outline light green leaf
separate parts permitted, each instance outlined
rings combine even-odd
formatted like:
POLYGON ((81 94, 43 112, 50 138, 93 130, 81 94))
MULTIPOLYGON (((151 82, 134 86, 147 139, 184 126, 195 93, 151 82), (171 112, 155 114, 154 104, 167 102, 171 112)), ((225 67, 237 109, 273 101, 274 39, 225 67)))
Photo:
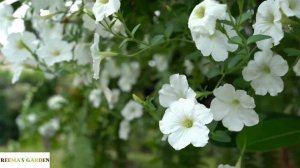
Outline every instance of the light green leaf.
POLYGON ((271 36, 263 35, 259 34, 261 35, 256 35, 250 36, 247 40, 247 44, 255 43, 256 42, 271 38, 271 36))
POLYGON ((241 37, 237 36, 235 36, 229 39, 230 44, 231 43, 234 44, 243 45, 243 41, 241 37))
POLYGON ((164 37, 164 35, 158 35, 154 36, 151 40, 151 43, 152 45, 156 45, 162 42, 162 41, 164 37))
POLYGON ((142 24, 139 24, 135 26, 131 32, 131 35, 133 38, 136 32, 139 28, 141 25, 142 24))

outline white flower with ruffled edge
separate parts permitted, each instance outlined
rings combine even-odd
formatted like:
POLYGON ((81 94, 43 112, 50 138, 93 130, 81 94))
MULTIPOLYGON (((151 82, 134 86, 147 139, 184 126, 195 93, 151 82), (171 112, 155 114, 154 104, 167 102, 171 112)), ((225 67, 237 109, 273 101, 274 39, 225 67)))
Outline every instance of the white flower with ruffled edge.
POLYGON ((100 107, 101 101, 102 103, 102 97, 101 99, 102 94, 102 90, 98 89, 94 89, 90 92, 89 96, 89 100, 90 102, 93 106, 93 107, 97 108, 100 107))
POLYGON ((106 17, 110 16, 111 15, 119 10, 121 3, 120 5, 120 0, 96 0, 96 1, 92 9, 93 12, 96 18, 96 21, 101 21, 106 17))
POLYGON ((225 19, 227 6, 225 4, 221 4, 217 1, 213 0, 204 0, 204 1, 195 6, 192 12, 189 17, 188 26, 191 31, 195 31, 199 33, 207 35, 211 35, 214 34, 216 25, 216 19, 221 19, 219 20, 225 19))
POLYGON ((128 121, 130 121, 136 118, 140 118, 143 114, 143 107, 138 103, 132 100, 130 100, 125 106, 122 110, 121 113, 124 118, 128 121))
POLYGON ((288 65, 287 61, 283 59, 280 55, 275 54, 270 50, 266 50, 264 51, 260 51, 255 53, 254 58, 254 60, 249 61, 248 65, 242 70, 243 78, 247 81, 251 81, 251 85, 257 95, 265 95, 269 92, 271 96, 275 96, 279 93, 283 91, 284 85, 283 80, 280 78, 283 76, 288 72, 288 65))
POLYGON ((119 137, 120 139, 124 140, 128 140, 128 138, 130 131, 130 125, 129 121, 125 120, 122 120, 119 127, 119 133, 118 131, 119 137))
POLYGON ((257 11, 256 18, 256 22, 253 26, 254 30, 254 35, 255 35, 261 34, 270 36, 273 38, 263 40, 258 42, 257 43, 258 48, 262 49, 261 50, 273 48, 271 47, 278 45, 281 39, 283 38, 284 34, 282 27, 281 18, 282 20, 282 15, 279 8, 279 5, 272 0, 267 0, 260 4, 257 11))
POLYGON ((257 114, 253 109, 255 106, 254 99, 248 95, 245 91, 241 90, 236 90, 231 84, 226 84, 220 87, 219 87, 213 91, 215 97, 212 101, 210 107, 213 114, 214 120, 218 121, 222 120, 223 125, 231 131, 239 131, 243 129, 244 125, 251 126, 255 125, 259 122, 259 118, 257 114))
POLYGON ((296 75, 296 76, 300 76, 300 60, 298 60, 298 62, 294 65, 293 69, 296 75))
POLYGON ((220 164, 220 166, 219 164, 217 168, 235 168, 235 166, 231 166, 227 164, 223 165, 224 164, 220 164))
POLYGON ((203 147, 207 144, 209 139, 208 135, 210 130, 205 125, 209 123, 214 119, 208 108, 201 104, 196 103, 192 100, 188 99, 179 99, 179 100, 171 104, 169 108, 166 111, 162 119, 159 123, 160 130, 163 134, 168 135, 168 142, 175 150, 179 150, 184 148, 190 144, 196 147, 203 147))
POLYGON ((298 18, 300 18, 300 1, 298 0, 275 0, 279 5, 281 9, 285 15, 290 17, 295 16, 298 18))
POLYGON ((171 75, 169 79, 170 80, 170 84, 164 84, 160 90, 159 91, 159 100, 160 104, 164 107, 168 107, 173 103, 177 101, 181 98, 187 99, 191 99, 194 101, 196 101, 195 96, 196 98, 196 93, 190 88, 186 77, 185 75, 173 74, 175 75, 171 75))

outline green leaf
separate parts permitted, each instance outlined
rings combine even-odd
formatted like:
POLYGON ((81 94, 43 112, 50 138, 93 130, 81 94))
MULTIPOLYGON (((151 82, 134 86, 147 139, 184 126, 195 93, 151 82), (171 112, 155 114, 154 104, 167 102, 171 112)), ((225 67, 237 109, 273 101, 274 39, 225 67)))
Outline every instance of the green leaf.
POLYGON ((174 28, 173 24, 169 23, 171 24, 168 24, 166 29, 165 32, 165 36, 168 38, 172 35, 174 28))
POLYGON ((255 43, 256 42, 271 38, 271 36, 263 35, 259 34, 261 35, 256 35, 250 36, 247 40, 247 44, 255 43))
POLYGON ((162 42, 162 41, 164 37, 164 35, 158 35, 154 36, 151 40, 151 43, 152 45, 156 45, 162 42))
POLYGON ((99 55, 102 57, 107 58, 105 57, 110 57, 118 55, 118 53, 109 51, 105 51, 103 52, 99 52, 99 55))
POLYGON ((291 145, 300 144, 300 118, 280 118, 278 119, 272 119, 264 121, 257 125, 252 127, 244 128, 244 130, 238 134, 236 139, 237 145, 241 150, 244 146, 246 151, 268 151, 277 149, 282 147, 286 147, 291 145))
POLYGON ((221 74, 221 72, 220 68, 216 67, 212 67, 206 75, 208 78, 212 78, 217 76, 221 74))
POLYGON ((300 50, 293 48, 288 48, 284 49, 284 52, 287 53, 288 56, 300 56, 300 50))
POLYGON ((133 38, 136 32, 139 28, 141 25, 142 24, 139 24, 135 26, 131 32, 131 35, 133 38))
POLYGON ((229 142, 231 141, 231 137, 224 131, 223 131, 220 130, 216 131, 211 134, 211 138, 215 141, 220 142, 229 142))
POLYGON ((243 41, 241 37, 237 36, 235 36, 229 39, 230 44, 231 43, 234 44, 243 45, 243 41))

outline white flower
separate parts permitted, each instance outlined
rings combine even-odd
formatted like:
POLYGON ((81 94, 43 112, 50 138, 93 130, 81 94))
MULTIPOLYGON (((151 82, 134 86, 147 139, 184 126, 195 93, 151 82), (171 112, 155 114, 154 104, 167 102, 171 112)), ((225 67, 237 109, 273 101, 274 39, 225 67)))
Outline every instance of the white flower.
POLYGON ((282 27, 281 18, 282 18, 280 10, 278 4, 273 1, 275 0, 267 0, 263 2, 262 2, 258 8, 256 16, 256 22, 253 26, 254 30, 254 35, 261 34, 271 36, 272 38, 264 40, 257 42, 257 45, 261 50, 273 48, 271 47, 278 45, 281 39, 283 38, 284 34, 282 27))
POLYGON ((208 135, 210 130, 204 125, 212 121, 213 117, 208 108, 201 104, 196 104, 193 100, 187 99, 179 99, 178 101, 173 103, 166 111, 162 119, 159 123, 160 130, 163 134, 168 135, 168 142, 174 149, 179 150, 184 148, 188 145, 191 144, 196 147, 202 147, 207 144, 209 139, 208 135))
POLYGON ((153 58, 150 62, 149 60, 149 65, 152 67, 156 67, 159 72, 161 72, 165 71, 168 67, 168 60, 167 60, 165 55, 157 54, 156 53, 153 57, 153 58))
POLYGON ((47 104, 49 109, 54 110, 58 110, 62 108, 63 104, 67 103, 67 100, 63 97, 60 95, 55 95, 51 97, 48 99, 48 100, 47 104))
POLYGON ((23 34, 21 33, 14 33, 9 35, 7 40, 9 41, 3 46, 3 47, 1 51, 5 57, 10 63, 19 64, 23 63, 26 60, 32 56, 32 55, 28 49, 32 51, 34 51, 36 48, 36 38, 34 34, 29 32, 24 32, 23 34))
POLYGON ((298 0, 276 0, 276 1, 280 6, 284 14, 290 17, 293 16, 297 16, 295 17, 300 18, 300 1, 298 0))
POLYGON ((118 89, 114 89, 112 90, 105 86, 103 86, 103 91, 106 99, 108 103, 110 109, 113 109, 115 104, 117 103, 119 99, 120 91, 118 89))
POLYGON ((120 0, 96 0, 96 1, 92 9, 93 12, 96 18, 96 21, 102 21, 104 18, 109 16, 118 11, 120 7, 120 0))
POLYGON ((118 81, 118 85, 122 91, 127 92, 131 90, 133 85, 136 83, 138 78, 140 74, 140 66, 138 62, 132 62, 128 63, 123 63, 121 66, 121 76, 119 80, 118 81))
POLYGON ((27 118, 28 122, 31 124, 35 123, 37 120, 37 115, 33 113, 32 113, 28 115, 27 118))
POLYGON ((164 107, 168 107, 173 103, 177 101, 181 98, 187 99, 191 99, 194 101, 196 101, 195 96, 196 98, 196 93, 189 87, 187 79, 185 75, 184 75, 175 74, 170 76, 170 84, 164 84, 160 90, 159 91, 159 100, 160 104, 164 107))
POLYGON ((184 61, 185 73, 189 75, 191 75, 192 71, 193 73, 194 66, 192 62, 193 61, 191 61, 187 59, 185 60, 184 61))
POLYGON ((101 106, 100 105, 102 101, 101 94, 102 96, 102 91, 99 89, 94 89, 90 92, 89 97, 89 101, 92 103, 93 107, 97 108, 101 106))
POLYGON ((143 107, 139 104, 136 102, 132 100, 130 100, 125 106, 122 110, 121 113, 124 118, 128 121, 130 121, 136 118, 140 118, 142 116, 143 112, 143 107))
POLYGON ((40 47, 37 51, 38 56, 43 59, 46 64, 50 66, 54 65, 54 64, 66 61, 68 61, 72 60, 72 54, 73 44, 67 42, 59 39, 48 39, 44 42, 46 43, 40 47))
POLYGON ((90 63, 91 63, 92 59, 91 61, 91 54, 89 46, 87 43, 83 43, 81 42, 77 44, 74 49, 74 58, 80 66, 81 65, 86 65, 90 63))
POLYGON ((122 120, 119 127, 119 138, 123 140, 128 140, 128 138, 130 131, 130 125, 129 121, 125 120, 122 120))
POLYGON ((217 168, 235 168, 235 166, 231 166, 227 164, 226 165, 220 164, 220 166, 219 164, 217 168))
POLYGON ((38 130, 41 135, 46 137, 50 137, 54 136, 56 132, 59 128, 60 127, 60 123, 58 119, 51 119, 51 120, 45 123, 41 126, 40 126, 38 130))
POLYGON ((100 65, 103 58, 101 56, 100 58, 99 51, 100 51, 99 48, 99 44, 100 38, 99 34, 95 33, 94 34, 94 41, 90 48, 91 53, 92 57, 92 64, 93 62, 92 67, 93 71, 94 75, 93 73, 93 78, 97 80, 98 78, 99 80, 100 69, 100 65))
POLYGON ((214 120, 218 121, 222 120, 223 125, 231 131, 240 131, 245 126, 243 125, 250 126, 256 125, 259 121, 259 118, 257 114, 253 109, 255 106, 254 99, 248 95, 245 91, 241 90, 236 90, 231 84, 226 84, 214 90, 213 93, 215 97, 212 101, 210 107, 213 114, 214 120))
POLYGON ((19 64, 14 64, 13 67, 13 73, 12 84, 16 83, 19 79, 21 75, 23 70, 23 66, 19 64))
POLYGON ((107 72, 109 76, 110 77, 114 78, 118 77, 121 73, 121 69, 120 68, 116 63, 117 62, 113 60, 115 59, 107 59, 105 63, 105 67, 104 67, 107 72))
POLYGON ((213 0, 204 0, 199 4, 195 6, 192 12, 189 17, 188 26, 191 31, 195 31, 199 33, 207 35, 211 35, 214 34, 215 30, 216 22, 217 19, 225 19, 226 15, 226 8, 227 8, 225 4, 221 4, 217 1, 213 0))
POLYGON ((298 60, 299 61, 295 64, 297 65, 294 65, 293 69, 296 75, 296 76, 300 76, 300 60, 298 60))
POLYGON ((217 30, 216 30, 214 34, 210 35, 203 35, 199 33, 195 32, 192 31, 192 36, 198 50, 200 50, 203 56, 207 56, 212 55, 213 59, 216 61, 223 61, 227 59, 228 57, 228 51, 232 52, 236 50, 238 47, 237 45, 229 43, 227 38, 226 35, 221 32, 217 30))
POLYGON ((274 55, 274 53, 270 50, 266 50, 264 51, 260 51, 255 53, 254 58, 254 60, 249 61, 248 65, 242 70, 243 78, 247 81, 251 81, 251 85, 254 89, 257 95, 265 95, 269 92, 271 96, 275 96, 279 93, 283 91, 284 85, 283 81, 280 77, 285 75, 288 71, 288 65, 286 61, 279 55, 274 55))

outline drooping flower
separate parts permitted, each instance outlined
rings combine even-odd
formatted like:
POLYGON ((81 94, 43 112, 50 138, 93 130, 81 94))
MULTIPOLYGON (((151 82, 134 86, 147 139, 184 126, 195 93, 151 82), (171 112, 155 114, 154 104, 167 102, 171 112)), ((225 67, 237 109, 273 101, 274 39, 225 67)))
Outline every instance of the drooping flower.
POLYGON ((89 97, 89 101, 92 103, 93 107, 97 108, 100 107, 101 101, 102 103, 102 97, 101 99, 102 93, 103 92, 99 89, 94 89, 90 92, 89 97))
POLYGON ((219 164, 217 168, 235 168, 235 166, 231 166, 227 164, 223 165, 224 164, 220 164, 220 166, 219 164))
POLYGON ((171 104, 169 108, 166 111, 162 119, 159 123, 160 130, 163 134, 168 135, 168 142, 174 149, 179 150, 184 148, 190 144, 196 147, 202 147, 207 144, 209 139, 208 135, 210 130, 205 126, 212 121, 213 117, 209 109, 204 106, 205 105, 195 103, 193 100, 187 99, 179 99, 179 100, 171 104))
POLYGON ((128 138, 130 131, 130 125, 129 121, 125 120, 122 120, 119 127, 119 138, 123 140, 128 140, 128 138))
POLYGON ((124 120, 130 121, 136 118, 140 118, 142 116, 143 112, 143 107, 138 103, 132 100, 130 100, 125 106, 122 110, 121 112, 122 116, 126 119, 124 120))
POLYGON ((227 8, 225 4, 221 4, 217 1, 213 0, 205 0, 195 6, 189 18, 188 25, 189 29, 192 31, 206 35, 211 35, 215 33, 216 21, 218 19, 223 20, 221 19, 225 19, 226 15, 226 8, 227 8))
POLYGON ((263 2, 262 2, 258 8, 256 16, 256 22, 253 26, 254 30, 254 35, 261 34, 271 36, 272 38, 264 40, 257 42, 257 45, 261 50, 273 48, 271 47, 278 45, 281 39, 283 38, 284 34, 281 21, 282 15, 279 8, 279 5, 272 0, 267 0, 263 2))
POLYGON ((118 81, 118 85, 122 91, 127 92, 131 90, 133 85, 136 83, 138 78, 140 74, 140 66, 138 62, 132 62, 128 63, 123 63, 121 66, 121 71, 120 75, 121 75, 120 79, 118 81))
POLYGON ((298 0, 275 0, 279 5, 281 9, 285 15, 290 17, 295 16, 298 18, 300 18, 300 1, 298 0))
POLYGON ((296 76, 300 76, 300 60, 298 60, 298 62, 294 65, 293 69, 296 75, 296 76))
POLYGON ((215 97, 212 101, 210 107, 213 114, 214 120, 218 121, 222 120, 223 125, 231 131, 239 131, 243 129, 244 125, 248 126, 252 126, 258 124, 259 120, 257 113, 253 110, 255 107, 254 99, 248 95, 245 91, 241 90, 236 90, 231 84, 226 84, 220 87, 219 87, 213 91, 215 97))
POLYGON ((279 93, 283 91, 284 85, 284 84, 281 78, 283 76, 288 72, 288 65, 286 61, 279 55, 275 54, 270 50, 266 50, 264 51, 260 51, 255 53, 254 58, 254 60, 249 61, 248 65, 242 70, 243 78, 247 81, 251 81, 251 85, 257 95, 265 95, 269 92, 271 96, 275 96, 279 93))
POLYGON ((173 103, 177 101, 181 98, 187 99, 191 99, 194 101, 196 101, 195 96, 196 98, 196 93, 190 88, 186 77, 185 75, 184 75, 175 74, 170 76, 170 84, 164 84, 160 90, 159 91, 159 100, 160 104, 164 107, 168 107, 173 103))
POLYGON ((56 39, 47 39, 45 42, 37 51, 38 56, 43 59, 44 62, 49 66, 53 66, 54 64, 66 61, 68 61, 72 60, 72 54, 73 44, 67 42, 62 40, 56 39))
POLYGON ((65 105, 67 102, 67 100, 63 97, 60 95, 55 95, 51 97, 50 97, 47 102, 48 108, 52 110, 58 110, 62 108, 64 103, 65 105))
POLYGON ((120 0, 96 0, 96 1, 92 9, 93 12, 96 18, 96 21, 101 21, 106 17, 110 16, 111 15, 119 10, 121 3, 120 5, 120 0))

